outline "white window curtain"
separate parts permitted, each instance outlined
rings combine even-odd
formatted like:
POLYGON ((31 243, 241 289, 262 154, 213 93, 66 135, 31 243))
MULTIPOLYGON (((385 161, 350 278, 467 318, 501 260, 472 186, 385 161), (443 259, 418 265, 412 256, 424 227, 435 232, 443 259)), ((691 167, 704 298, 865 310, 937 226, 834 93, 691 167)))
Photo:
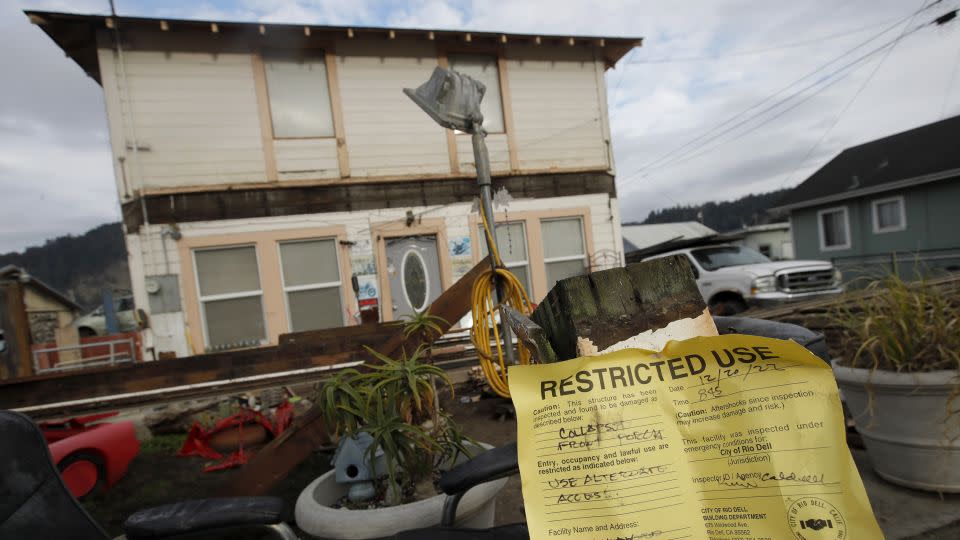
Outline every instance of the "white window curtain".
POLYGON ((840 247, 848 245, 848 240, 849 236, 846 226, 845 210, 835 210, 833 211, 825 212, 821 214, 821 220, 823 239, 823 246, 828 248, 835 247, 840 247))
MULTIPOLYGON (((523 222, 515 222, 504 224, 496 224, 495 233, 497 240, 499 253, 505 265, 518 279, 524 286, 528 292, 531 291, 525 226, 523 222)), ((480 253, 482 257, 486 257, 488 253, 486 239, 482 224, 479 227, 479 237, 480 253)))
POLYGON ((558 281, 569 277, 581 275, 587 272, 587 258, 581 217, 572 218, 554 219, 541 221, 541 228, 543 240, 543 248, 548 290, 553 288, 558 281))
POLYGON ((880 201, 874 204, 876 230, 879 232, 894 230, 899 230, 904 228, 903 199, 892 199, 894 200, 880 201))
POLYGON ((290 332, 294 332, 344 326, 344 320, 341 287, 340 269, 336 239, 315 239, 313 240, 281 242, 279 247, 282 270, 283 287, 286 299, 290 332))
POLYGON ((456 54, 448 57, 449 65, 453 70, 467 75, 485 85, 486 89, 484 96, 481 102, 481 111, 484 118, 483 127, 489 133, 504 133, 504 125, 497 56, 493 56, 469 54, 465 55, 456 54))
POLYGON ((289 59, 264 59, 274 137, 279 138, 313 138, 334 137, 334 129, 326 66, 322 54, 297 60, 289 59))
POLYGON ((261 345, 266 339, 266 332, 256 250, 253 245, 227 248, 199 249, 193 252, 197 277, 197 284, 204 326, 207 349, 215 350, 261 345))

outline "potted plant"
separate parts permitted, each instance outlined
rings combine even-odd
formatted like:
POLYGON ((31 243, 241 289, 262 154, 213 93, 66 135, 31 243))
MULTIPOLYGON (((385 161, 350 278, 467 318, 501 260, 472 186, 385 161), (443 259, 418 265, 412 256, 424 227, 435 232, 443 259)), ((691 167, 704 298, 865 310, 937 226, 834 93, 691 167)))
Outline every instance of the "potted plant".
POLYGON ((832 312, 843 337, 844 358, 833 360, 833 367, 839 386, 875 469, 880 476, 894 483, 914 488, 946 492, 960 492, 960 417, 957 398, 960 393, 960 306, 924 280, 909 283, 894 275, 868 284, 869 293, 832 312))
MULTIPOLYGON (((367 348, 378 363, 367 364, 364 371, 350 369, 342 371, 323 385, 318 398, 319 405, 323 408, 328 428, 339 438, 355 438, 362 433, 367 443, 365 463, 375 470, 377 462, 386 464, 371 475, 375 482, 375 496, 370 503, 351 504, 345 499, 351 485, 338 483, 334 469, 316 479, 303 490, 296 503, 295 516, 298 527, 311 535, 329 538, 377 538, 391 535, 399 531, 439 525, 445 496, 437 492, 433 485, 437 474, 491 446, 467 440, 452 418, 437 407, 435 380, 452 393, 452 383, 444 370, 425 362, 425 348, 419 347, 409 356, 403 351, 399 359, 390 358, 367 348)), ((492 528, 494 520, 494 498, 507 480, 501 479, 478 486, 467 493, 460 504, 458 526, 492 528)))

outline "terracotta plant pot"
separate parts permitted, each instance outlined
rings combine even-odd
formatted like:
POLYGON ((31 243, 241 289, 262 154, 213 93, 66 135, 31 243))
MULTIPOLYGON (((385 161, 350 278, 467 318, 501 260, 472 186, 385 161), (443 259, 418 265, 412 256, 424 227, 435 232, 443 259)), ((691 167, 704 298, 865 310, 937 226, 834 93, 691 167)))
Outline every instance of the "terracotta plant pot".
POLYGON ((949 415, 951 395, 957 390, 958 372, 953 370, 921 373, 902 373, 846 367, 834 360, 832 365, 839 386, 865 445, 874 468, 881 477, 893 483, 917 489, 953 493, 960 492, 960 440, 949 440, 960 432, 960 414, 949 415))

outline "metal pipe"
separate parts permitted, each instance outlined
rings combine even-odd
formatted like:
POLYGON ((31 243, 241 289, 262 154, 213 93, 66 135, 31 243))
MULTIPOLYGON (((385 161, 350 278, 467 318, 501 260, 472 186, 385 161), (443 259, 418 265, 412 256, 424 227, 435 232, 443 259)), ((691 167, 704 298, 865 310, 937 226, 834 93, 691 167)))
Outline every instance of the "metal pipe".
MULTIPOLYGON (((484 236, 488 244, 488 248, 496 282, 496 294, 498 303, 502 302, 504 295, 500 279, 496 276, 496 262, 492 255, 497 242, 494 215, 492 205, 492 183, 490 170, 488 150, 484 140, 486 133, 481 126, 474 124, 472 136, 472 143, 477 174, 477 181, 480 189, 481 209, 485 216, 490 229, 490 237, 484 236), (494 245, 489 245, 492 240, 494 245)), ((500 326, 505 360, 507 365, 514 365, 514 355, 512 345, 512 334, 501 305, 500 326)))

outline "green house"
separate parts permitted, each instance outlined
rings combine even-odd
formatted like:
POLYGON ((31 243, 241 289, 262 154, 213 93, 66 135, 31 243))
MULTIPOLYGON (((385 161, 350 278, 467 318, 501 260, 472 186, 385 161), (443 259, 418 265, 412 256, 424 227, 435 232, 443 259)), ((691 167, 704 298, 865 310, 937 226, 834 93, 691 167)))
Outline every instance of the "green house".
POLYGON ((864 273, 875 275, 882 272, 893 271, 905 276, 915 272, 928 273, 941 270, 960 271, 960 115, 846 149, 787 194, 772 211, 789 213, 796 257, 800 259, 829 259, 850 278, 864 273))

